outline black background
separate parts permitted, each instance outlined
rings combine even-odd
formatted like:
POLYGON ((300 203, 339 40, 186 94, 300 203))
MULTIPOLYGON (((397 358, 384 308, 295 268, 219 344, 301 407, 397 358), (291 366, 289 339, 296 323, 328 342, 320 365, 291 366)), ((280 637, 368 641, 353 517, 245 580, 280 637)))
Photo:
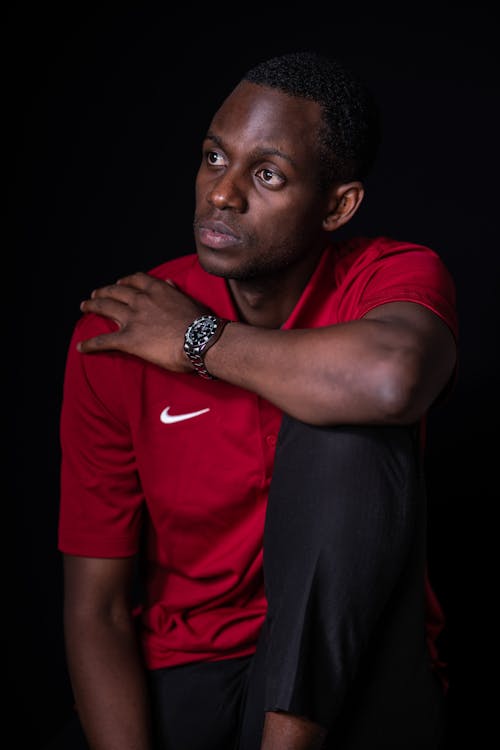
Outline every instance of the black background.
POLYGON ((247 10, 214 8, 94 10, 74 4, 29 8, 18 4, 7 13, 3 23, 5 156, 8 169, 6 237, 4 259, 3 368, 10 377, 5 406, 14 410, 14 425, 7 439, 3 639, 9 695, 7 722, 16 734, 15 747, 42 748, 73 710, 64 659, 61 618, 61 563, 57 549, 59 445, 58 423, 64 362, 70 334, 79 313, 79 303, 93 288, 134 270, 146 270, 171 257, 192 252, 193 183, 200 156, 201 138, 216 107, 247 68, 261 58, 298 48, 312 48, 339 56, 365 78, 379 100, 385 136, 380 157, 361 210, 349 226, 350 234, 384 234, 429 245, 440 253, 456 280, 461 331, 459 379, 451 400, 430 416, 427 458, 430 509, 429 562, 435 587, 449 617, 443 647, 450 662, 451 745, 457 739, 474 748, 487 745, 488 723, 497 710, 489 680, 496 678, 496 512, 498 505, 498 307, 499 303, 498 190, 498 63, 496 25, 486 7, 416 8, 397 17, 382 10, 345 12, 306 5, 247 10))

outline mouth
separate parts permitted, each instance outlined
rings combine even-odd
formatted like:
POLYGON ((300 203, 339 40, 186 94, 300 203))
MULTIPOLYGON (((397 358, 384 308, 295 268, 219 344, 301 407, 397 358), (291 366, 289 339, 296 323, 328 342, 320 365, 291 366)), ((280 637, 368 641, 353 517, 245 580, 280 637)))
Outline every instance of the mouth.
POLYGON ((212 220, 195 221, 195 228, 197 232, 199 240, 203 245, 214 249, 220 249, 240 244, 242 240, 239 236, 235 234, 233 230, 222 221, 212 220))

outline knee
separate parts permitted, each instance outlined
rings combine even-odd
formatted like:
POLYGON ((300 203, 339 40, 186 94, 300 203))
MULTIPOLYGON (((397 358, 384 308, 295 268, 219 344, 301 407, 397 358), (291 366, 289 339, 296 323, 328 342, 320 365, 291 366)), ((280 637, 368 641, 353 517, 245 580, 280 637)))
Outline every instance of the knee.
POLYGON ((368 474, 390 468, 393 473, 404 479, 414 470, 418 451, 417 429, 413 426, 358 425, 347 425, 328 427, 307 424, 284 415, 278 441, 275 462, 275 476, 292 475, 300 484, 301 476, 313 481, 315 475, 324 476, 325 472, 334 475, 340 470, 360 471, 368 474))

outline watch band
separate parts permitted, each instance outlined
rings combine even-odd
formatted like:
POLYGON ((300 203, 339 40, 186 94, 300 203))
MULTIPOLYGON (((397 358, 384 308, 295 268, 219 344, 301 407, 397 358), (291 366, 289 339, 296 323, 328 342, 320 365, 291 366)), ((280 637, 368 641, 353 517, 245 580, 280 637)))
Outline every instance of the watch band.
POLYGON ((206 379, 217 379, 208 370, 205 364, 204 358, 209 348, 214 345, 221 335, 229 320, 221 318, 211 314, 206 314, 195 319, 188 327, 185 334, 184 350, 194 369, 197 374, 206 379))

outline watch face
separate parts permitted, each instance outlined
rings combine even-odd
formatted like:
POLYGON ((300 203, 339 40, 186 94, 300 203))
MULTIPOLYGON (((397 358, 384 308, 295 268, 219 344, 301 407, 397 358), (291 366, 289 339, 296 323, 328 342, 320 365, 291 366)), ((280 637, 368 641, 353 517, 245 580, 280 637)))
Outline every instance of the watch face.
POLYGON ((207 316, 201 318, 191 325, 186 334, 186 343, 193 347, 197 347, 201 346, 207 342, 217 330, 218 320, 214 317, 207 316))

